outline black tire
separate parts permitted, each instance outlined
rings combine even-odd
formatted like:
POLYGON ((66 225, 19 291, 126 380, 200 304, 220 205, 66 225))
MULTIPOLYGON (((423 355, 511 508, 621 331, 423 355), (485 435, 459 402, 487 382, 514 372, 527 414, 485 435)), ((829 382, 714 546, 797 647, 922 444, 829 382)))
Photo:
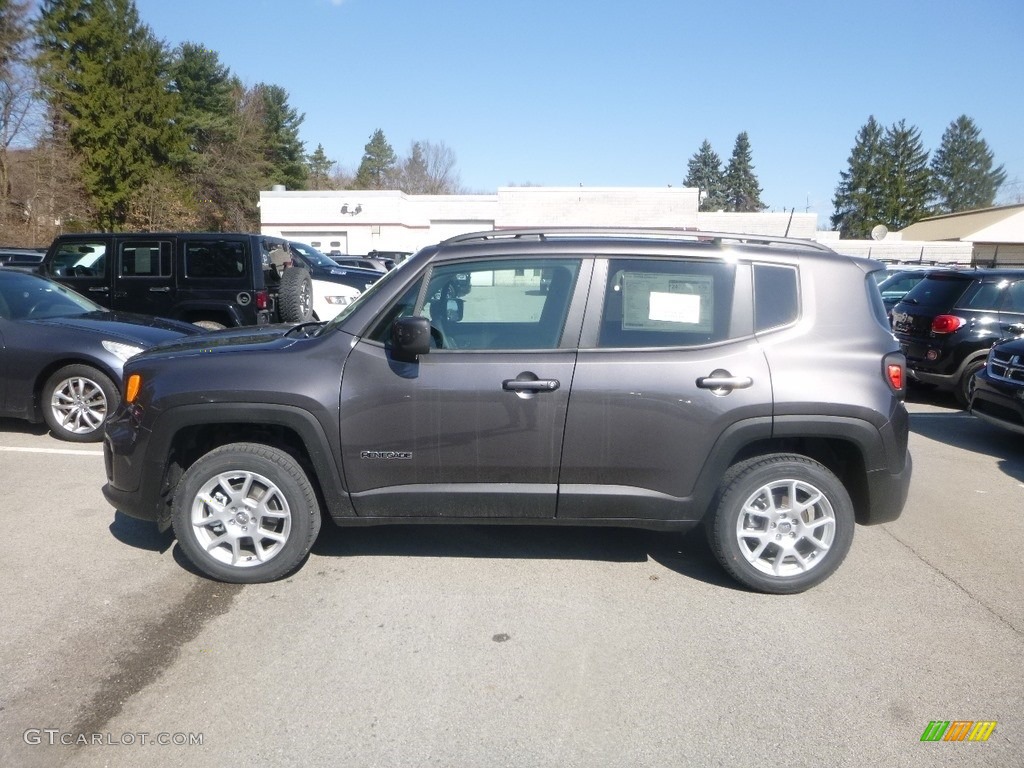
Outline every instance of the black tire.
POLYGON ((279 293, 280 313, 283 321, 296 323, 310 321, 313 317, 312 282, 309 271, 300 267, 293 266, 285 270, 280 282, 279 293))
POLYGON ((235 583, 259 583, 277 580, 295 571, 305 559, 320 529, 321 517, 316 495, 304 471, 291 456, 269 446, 252 443, 234 443, 215 449, 192 464, 180 480, 174 494, 172 510, 172 525, 179 544, 188 558, 201 572, 214 579, 235 583))
POLYGON ((112 380, 99 370, 85 364, 72 364, 60 369, 47 379, 41 391, 41 406, 44 419, 54 436, 65 441, 78 442, 96 442, 102 439, 106 421, 120 403, 120 393, 112 380))
POLYGON ((974 377, 976 373, 985 367, 986 363, 983 359, 971 363, 966 367, 963 374, 960 379, 954 392, 955 397, 958 404, 965 409, 969 408, 971 397, 974 387, 974 377))
POLYGON ((708 536, 711 547, 723 567, 741 583, 757 591, 774 594, 791 594, 801 592, 822 582, 839 567, 852 545, 855 523, 854 509, 848 493, 836 476, 821 464, 806 457, 792 454, 773 454, 738 463, 727 472, 720 487, 716 505, 708 520, 708 536), (808 505, 795 516, 788 499, 791 494, 808 505))

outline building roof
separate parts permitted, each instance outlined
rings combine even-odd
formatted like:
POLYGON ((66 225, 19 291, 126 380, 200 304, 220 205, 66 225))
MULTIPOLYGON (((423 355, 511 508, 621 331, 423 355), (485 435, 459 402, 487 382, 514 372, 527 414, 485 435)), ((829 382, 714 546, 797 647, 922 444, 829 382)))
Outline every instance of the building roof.
POLYGON ((1015 204, 931 217, 924 219, 900 231, 904 240, 936 241, 961 241, 977 243, 1024 243, 1024 204, 1015 204))

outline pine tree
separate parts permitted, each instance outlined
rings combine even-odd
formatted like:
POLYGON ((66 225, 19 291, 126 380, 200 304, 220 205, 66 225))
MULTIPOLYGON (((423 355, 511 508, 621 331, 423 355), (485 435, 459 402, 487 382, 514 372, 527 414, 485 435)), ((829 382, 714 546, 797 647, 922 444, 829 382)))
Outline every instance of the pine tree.
POLYGON ((883 129, 871 115, 866 123, 858 132, 848 162, 848 170, 840 172, 840 181, 833 199, 834 212, 831 218, 832 225, 840 231, 842 239, 864 239, 868 237, 873 227, 882 222, 880 201, 884 184, 883 171, 883 129))
POLYGON ((719 156, 714 152, 710 143, 705 138, 698 151, 689 159, 687 167, 687 175, 683 182, 684 186, 698 189, 700 194, 700 200, 699 211, 713 211, 721 210, 726 207, 725 186, 725 179, 719 156))
POLYGON ((900 230, 928 215, 928 199, 931 186, 931 175, 928 165, 928 153, 923 147, 919 131, 915 126, 907 127, 904 119, 886 130, 882 143, 884 161, 883 172, 884 185, 881 201, 881 222, 892 230, 900 230))
POLYGON ((263 100, 263 112, 265 156, 269 166, 271 184, 283 184, 289 189, 305 189, 307 181, 306 155, 304 145, 299 136, 299 128, 305 117, 299 114, 288 103, 288 95, 285 89, 276 85, 258 84, 255 90, 263 100))
POLYGON ((386 189, 391 183, 397 162, 397 158, 393 149, 386 139, 382 129, 376 129, 364 149, 364 154, 355 178, 354 189, 386 189))
POLYGON ((201 45, 193 43, 184 43, 177 50, 171 69, 173 89, 179 96, 177 121, 186 135, 190 156, 187 163, 192 167, 207 165, 205 155, 212 146, 232 141, 238 132, 234 120, 235 107, 233 97, 235 83, 228 68, 221 63, 217 53, 201 45))
POLYGON ((40 77, 53 119, 66 123, 71 149, 81 157, 82 179, 96 209, 96 224, 103 229, 119 229, 125 223, 133 194, 151 177, 154 168, 181 154, 182 134, 175 121, 178 97, 169 90, 168 57, 163 45, 140 20, 133 0, 44 0, 37 24, 40 77))
POLYGON ((749 139, 746 132, 741 132, 737 137, 732 154, 726 168, 724 176, 726 209, 735 212, 758 212, 767 207, 761 200, 760 196, 762 191, 758 183, 753 167, 749 139))
POLYGON ((934 209, 935 213, 951 213, 993 206, 998 191, 1006 179, 1006 174, 1002 165, 993 168, 994 157, 973 120, 966 115, 961 115, 948 126, 942 137, 939 149, 934 153, 931 163, 934 209))
POLYGON ((326 189, 330 189, 330 173, 333 163, 327 156, 322 144, 318 144, 316 150, 306 158, 308 172, 309 184, 310 189, 317 190, 326 189))

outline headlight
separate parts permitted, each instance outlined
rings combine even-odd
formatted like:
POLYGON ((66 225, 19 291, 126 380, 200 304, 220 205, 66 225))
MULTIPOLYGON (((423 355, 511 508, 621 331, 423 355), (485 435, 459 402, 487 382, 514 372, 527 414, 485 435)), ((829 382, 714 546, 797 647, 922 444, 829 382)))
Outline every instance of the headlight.
POLYGON ((103 347, 109 352, 123 362, 143 351, 143 347, 107 340, 101 342, 103 347))
POLYGON ((342 306, 346 306, 352 302, 357 297, 347 296, 326 296, 325 299, 328 304, 342 306))

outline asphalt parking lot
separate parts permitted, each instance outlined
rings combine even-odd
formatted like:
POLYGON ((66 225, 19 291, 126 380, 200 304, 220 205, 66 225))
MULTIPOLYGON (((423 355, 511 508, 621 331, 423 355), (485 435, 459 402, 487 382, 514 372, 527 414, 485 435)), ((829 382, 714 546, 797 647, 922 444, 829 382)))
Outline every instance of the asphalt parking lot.
POLYGON ((0 420, 0 466, 8 493, 0 514, 0 572, 4 579, 0 648, 0 766, 215 766, 239 764, 361 766, 821 766, 1024 766, 1024 442, 962 413, 947 398, 917 394, 911 401, 914 478, 908 506, 896 523, 857 530, 851 554, 835 576, 812 591, 787 598, 755 594, 739 589, 718 567, 702 538, 636 531, 489 527, 402 527, 323 531, 306 566, 285 582, 243 587, 210 582, 192 572, 170 537, 114 512, 99 494, 104 472, 99 448, 57 442, 41 428, 0 420), (921 742, 931 721, 995 721, 995 729, 985 742, 921 742))

